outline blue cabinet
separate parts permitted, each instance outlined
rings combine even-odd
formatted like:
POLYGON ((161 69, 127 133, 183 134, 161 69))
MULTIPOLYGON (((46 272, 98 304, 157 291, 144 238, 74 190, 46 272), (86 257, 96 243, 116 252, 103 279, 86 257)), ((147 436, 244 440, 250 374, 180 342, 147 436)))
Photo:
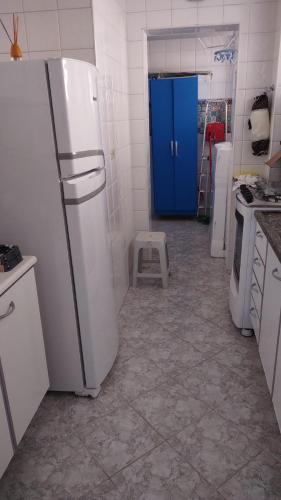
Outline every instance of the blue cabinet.
POLYGON ((198 81, 197 77, 156 80, 150 80, 150 96, 151 120, 153 176, 154 210, 156 214, 163 215, 195 215, 197 211, 197 115, 198 93, 198 81))

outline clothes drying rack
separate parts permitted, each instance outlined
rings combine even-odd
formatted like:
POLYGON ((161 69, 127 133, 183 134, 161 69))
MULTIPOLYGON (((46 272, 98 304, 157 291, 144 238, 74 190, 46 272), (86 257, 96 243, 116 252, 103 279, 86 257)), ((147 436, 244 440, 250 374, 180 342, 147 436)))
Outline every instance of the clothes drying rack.
POLYGON ((208 116, 211 106, 220 103, 224 103, 225 107, 225 141, 227 141, 228 130, 228 101, 225 99, 207 99, 206 102, 206 106, 204 122, 203 138, 201 158, 200 167, 199 182, 198 191, 198 203, 197 216, 205 215, 203 216, 208 217, 208 210, 209 200, 211 189, 211 181, 210 170, 208 167, 208 160, 210 161, 209 156, 205 154, 206 138, 206 132, 208 123, 208 116))

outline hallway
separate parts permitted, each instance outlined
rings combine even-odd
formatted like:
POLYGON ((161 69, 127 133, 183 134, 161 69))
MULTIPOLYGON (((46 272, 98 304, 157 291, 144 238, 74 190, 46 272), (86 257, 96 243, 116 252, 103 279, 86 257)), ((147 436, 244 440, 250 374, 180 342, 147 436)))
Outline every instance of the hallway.
POLYGON ((51 393, 44 400, 0 484, 0 499, 23 500, 53 499, 70 500, 277 500, 281 498, 281 440, 254 338, 243 338, 232 324, 228 311, 228 289, 229 277, 224 268, 224 260, 209 258, 208 227, 191 220, 155 222, 154 229, 166 231, 171 265, 171 276, 168 290, 163 290, 158 283, 142 284, 136 289, 130 288, 120 315, 120 354, 97 400, 77 398, 72 395, 51 393))

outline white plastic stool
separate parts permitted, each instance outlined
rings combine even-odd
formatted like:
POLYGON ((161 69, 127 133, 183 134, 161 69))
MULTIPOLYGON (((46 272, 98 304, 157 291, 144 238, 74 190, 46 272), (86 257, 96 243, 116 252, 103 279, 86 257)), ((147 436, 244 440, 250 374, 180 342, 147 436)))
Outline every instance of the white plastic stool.
POLYGON ((162 282, 163 288, 168 288, 169 262, 166 237, 165 232, 150 232, 142 231, 137 234, 134 241, 134 252, 133 275, 133 286, 137 287, 137 278, 161 278, 162 282), (144 262, 156 262, 151 259, 152 249, 157 249, 159 253, 160 263, 160 273, 142 272, 143 256, 143 249, 149 249, 150 258, 144 262))

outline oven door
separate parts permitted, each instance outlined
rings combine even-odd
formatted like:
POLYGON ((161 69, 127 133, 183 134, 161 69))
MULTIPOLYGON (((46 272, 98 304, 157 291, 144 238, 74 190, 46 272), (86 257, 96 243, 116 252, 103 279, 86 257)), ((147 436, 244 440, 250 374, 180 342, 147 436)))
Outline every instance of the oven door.
POLYGON ((242 251, 243 242, 244 220, 244 216, 236 209, 235 213, 236 223, 236 231, 235 244, 234 255, 233 268, 235 277, 238 283, 239 283, 240 277, 241 263, 242 251))

